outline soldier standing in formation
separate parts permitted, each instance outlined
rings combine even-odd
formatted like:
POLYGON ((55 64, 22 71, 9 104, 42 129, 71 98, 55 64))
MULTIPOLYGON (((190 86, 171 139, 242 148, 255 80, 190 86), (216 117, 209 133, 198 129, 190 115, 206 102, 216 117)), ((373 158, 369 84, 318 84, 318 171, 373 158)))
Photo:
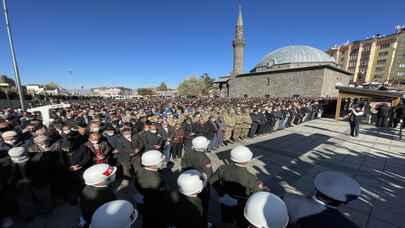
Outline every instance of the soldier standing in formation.
POLYGON ((181 163, 183 169, 195 169, 202 173, 206 178, 210 177, 213 173, 211 163, 209 159, 206 154, 209 142, 208 139, 202 136, 200 136, 193 139, 192 144, 192 150, 190 151, 186 151, 184 155, 181 163))
POLYGON ((166 228, 168 224, 167 214, 169 210, 168 205, 168 187, 163 177, 159 171, 163 168, 165 159, 164 155, 159 151, 155 150, 151 150, 146 152, 142 154, 141 161, 142 167, 136 174, 136 182, 137 188, 144 198, 143 211, 143 227, 146 228, 156 227, 157 228, 166 228), (156 205, 160 205, 157 208, 156 205))
POLYGON ((113 191, 107 186, 115 181, 116 174, 117 168, 110 166, 106 164, 98 164, 87 168, 83 175, 83 178, 86 185, 82 191, 80 198, 80 203, 81 215, 83 220, 82 227, 88 228, 91 221, 92 216, 97 209, 104 204, 117 199, 113 191))
POLYGON ((233 223, 235 222, 240 225, 244 225, 245 223, 243 217, 243 208, 248 197, 253 193, 264 189, 263 183, 258 180, 256 176, 250 173, 247 169, 247 165, 252 159, 253 155, 249 148, 242 146, 236 146, 231 152, 231 158, 232 164, 220 166, 213 175, 209 178, 209 182, 213 185, 217 191, 222 196, 221 203, 222 213, 224 222, 233 223))
POLYGON ((224 141, 225 144, 232 143, 233 143, 232 139, 231 139, 234 127, 235 127, 236 123, 235 119, 233 115, 234 111, 232 110, 228 110, 228 111, 224 113, 224 122, 225 126, 224 141))

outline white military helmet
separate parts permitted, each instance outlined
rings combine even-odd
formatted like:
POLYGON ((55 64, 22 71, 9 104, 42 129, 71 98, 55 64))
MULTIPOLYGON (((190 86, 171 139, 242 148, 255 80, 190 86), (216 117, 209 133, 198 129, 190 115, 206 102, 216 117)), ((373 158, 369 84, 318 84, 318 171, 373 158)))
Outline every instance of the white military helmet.
POLYGON ((244 216, 248 221, 252 225, 256 227, 265 228, 285 228, 288 224, 289 220, 287 208, 284 202, 277 196, 271 193, 267 192, 257 192, 250 196, 245 206, 244 211, 244 216))
POLYGON ((137 220, 138 214, 137 210, 133 207, 131 203, 125 200, 116 200, 104 204, 98 208, 92 216, 90 228, 130 228, 132 224, 137 220))
POLYGON ((203 151, 207 150, 209 144, 209 140, 205 137, 203 136, 199 136, 195 138, 192 141, 192 145, 193 149, 197 150, 198 151, 203 151))
POLYGON ((86 169, 83 175, 83 179, 84 179, 86 185, 107 185, 115 180, 117 168, 104 163, 102 164, 97 164, 90 167, 86 169))
POLYGON ((231 150, 231 160, 237 163, 241 163, 248 162, 252 159, 253 155, 251 151, 248 147, 241 145, 239 145, 237 146, 231 150))
POLYGON ((199 171, 195 170, 187 170, 180 175, 177 180, 177 184, 179 188, 179 192, 187 196, 189 196, 200 193, 203 189, 204 188, 204 184, 201 173, 199 171))
POLYGON ((144 166, 156 166, 160 164, 164 159, 165 158, 163 154, 159 151, 155 150, 151 150, 144 153, 141 158, 141 164, 144 166))

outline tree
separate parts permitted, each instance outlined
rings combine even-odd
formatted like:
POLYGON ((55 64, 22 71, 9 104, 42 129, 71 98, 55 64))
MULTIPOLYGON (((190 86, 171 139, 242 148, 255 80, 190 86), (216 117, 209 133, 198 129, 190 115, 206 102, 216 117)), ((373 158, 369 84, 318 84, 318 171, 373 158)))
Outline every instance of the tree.
POLYGON ((205 87, 203 80, 199 79, 195 76, 192 76, 182 81, 178 87, 178 94, 184 96, 199 96, 203 94, 203 91, 205 87))
POLYGON ((139 88, 137 89, 138 95, 145 96, 150 95, 154 95, 156 94, 154 90, 149 88, 139 88))
POLYGON ((16 85, 14 80, 5 75, 0 75, 0 83, 8 84, 10 88, 11 87, 15 87, 16 85))
POLYGON ((204 73, 204 74, 200 76, 200 78, 203 82, 204 84, 204 88, 202 92, 203 95, 209 95, 210 90, 213 88, 214 79, 213 79, 206 73, 204 73))
POLYGON ((50 82, 48 82, 45 86, 46 89, 49 90, 53 90, 61 88, 62 87, 58 84, 52 81, 50 82))
POLYGON ((159 91, 168 91, 168 88, 165 82, 162 82, 157 89, 159 91))

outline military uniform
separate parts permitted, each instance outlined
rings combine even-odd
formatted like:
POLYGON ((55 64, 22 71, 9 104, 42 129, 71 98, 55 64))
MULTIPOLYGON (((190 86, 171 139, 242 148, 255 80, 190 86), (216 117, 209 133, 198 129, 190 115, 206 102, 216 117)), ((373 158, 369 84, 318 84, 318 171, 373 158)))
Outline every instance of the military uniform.
POLYGON ((235 119, 235 126, 233 130, 233 139, 235 140, 239 140, 241 136, 243 124, 243 118, 239 112, 237 114, 236 112, 235 119))
POLYGON ((244 187, 245 189, 244 193, 247 197, 248 196, 253 193, 261 190, 261 188, 259 187, 261 183, 256 176, 249 172, 246 167, 241 167, 234 164, 227 164, 229 165, 224 165, 218 168, 214 174, 209 178, 209 183, 213 184, 219 181, 220 182, 230 182, 237 183, 244 187))
POLYGON ((225 131, 224 136, 224 141, 230 141, 232 136, 233 129, 235 126, 236 122, 233 115, 228 112, 224 114, 225 131))
POLYGON ((358 226, 352 222, 339 211, 339 210, 331 208, 321 204, 310 198, 306 198, 302 196, 294 195, 286 195, 283 199, 288 209, 289 219, 289 224, 287 228, 341 228, 358 228, 358 226))
POLYGON ((173 214, 172 216, 173 220, 172 224, 177 228, 207 228, 207 222, 204 216, 205 216, 206 212, 204 210, 203 201, 198 197, 188 197, 184 195, 180 194, 176 194, 175 196, 172 196, 173 206, 173 214))
POLYGON ((258 181, 257 177, 249 172, 245 167, 241 167, 234 164, 230 164, 219 167, 212 177, 209 178, 209 181, 215 188, 221 196, 230 196, 231 200, 236 201, 236 204, 228 205, 225 203, 221 203, 222 219, 224 222, 231 223, 235 222, 242 227, 246 227, 246 222, 243 215, 243 210, 247 200, 249 196, 253 193, 261 190, 260 186, 261 182, 258 181))
POLYGON ((200 171, 201 173, 205 173, 208 177, 212 176, 213 173, 211 163, 209 159, 205 153, 198 151, 192 150, 185 152, 185 153, 181 163, 183 169, 191 168, 200 171))
POLYGON ((86 186, 82 191, 80 198, 80 203, 81 215, 86 222, 89 223, 91 222, 91 219, 95 211, 102 205, 106 203, 117 199, 114 193, 110 188, 106 187, 102 187, 86 186))
POLYGON ((252 124, 252 120, 248 112, 243 112, 241 116, 242 122, 241 138, 244 139, 248 137, 249 131, 252 124))
POLYGON ((148 170, 143 167, 136 173, 136 180, 137 188, 144 198, 143 211, 144 220, 143 221, 143 227, 146 228, 152 227, 161 228, 167 228, 167 215, 168 211, 167 186, 163 178, 159 172, 155 171, 148 170))
POLYGON ((357 181, 339 172, 327 171, 317 175, 315 179, 315 188, 317 191, 316 195, 311 198, 307 198, 302 196, 288 194, 283 199, 288 209, 289 221, 288 228, 322 228, 326 227, 331 228, 342 228, 340 227, 350 228, 359 227, 342 214, 338 209, 339 206, 358 198, 361 193, 361 188, 357 181))

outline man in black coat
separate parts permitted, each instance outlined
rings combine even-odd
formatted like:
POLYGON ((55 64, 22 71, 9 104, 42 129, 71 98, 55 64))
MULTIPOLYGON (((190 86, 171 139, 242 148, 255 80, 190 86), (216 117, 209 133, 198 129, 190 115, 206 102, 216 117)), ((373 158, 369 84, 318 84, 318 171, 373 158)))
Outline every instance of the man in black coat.
POLYGON ((261 135, 265 133, 265 128, 266 120, 265 111, 263 110, 258 110, 258 115, 259 123, 258 130, 258 134, 261 135))
POLYGON ((195 135, 195 137, 202 136, 207 137, 207 127, 202 117, 196 117, 199 119, 194 123, 192 124, 193 132, 195 135))
POLYGON ((121 166, 122 170, 123 177, 128 180, 131 176, 130 167, 132 161, 132 157, 136 156, 137 151, 137 147, 136 142, 132 134, 132 132, 130 128, 125 128, 121 130, 121 134, 118 135, 113 139, 117 141, 116 147, 117 153, 117 161, 120 166, 121 166))
POLYGON ((208 147, 208 151, 215 149, 214 146, 216 143, 216 138, 218 131, 218 127, 216 123, 215 122, 215 118, 212 116, 210 116, 208 121, 205 124, 206 133, 206 137, 210 142, 209 146, 208 147))
POLYGON ((378 110, 377 117, 377 127, 388 127, 388 125, 390 114, 390 107, 386 104, 385 103, 376 109, 378 110))
POLYGON ((402 119, 402 127, 401 125, 402 129, 405 124, 405 104, 402 102, 396 109, 396 117, 397 117, 395 122, 395 126, 394 126, 395 128, 402 119))
POLYGON ((161 127, 158 130, 159 134, 162 136, 164 143, 163 150, 162 150, 166 158, 166 161, 169 162, 171 157, 172 144, 172 140, 173 140, 175 134, 175 130, 173 126, 170 126, 166 120, 165 119, 162 123, 161 127))
POLYGON ((193 131, 193 124, 191 118, 189 118, 187 117, 182 124, 182 128, 184 131, 184 150, 186 151, 191 149, 192 145, 192 140, 194 139, 195 135, 195 134, 193 131))
POLYGON ((251 138, 255 137, 260 123, 260 118, 257 110, 254 110, 250 115, 252 119, 252 125, 249 133, 249 137, 251 138))
POLYGON ((144 129, 144 131, 140 132, 137 139, 137 146, 139 150, 140 153, 142 154, 147 151, 152 150, 157 150, 162 151, 164 145, 164 141, 162 137, 158 132, 157 127, 154 123, 149 127, 144 129))

